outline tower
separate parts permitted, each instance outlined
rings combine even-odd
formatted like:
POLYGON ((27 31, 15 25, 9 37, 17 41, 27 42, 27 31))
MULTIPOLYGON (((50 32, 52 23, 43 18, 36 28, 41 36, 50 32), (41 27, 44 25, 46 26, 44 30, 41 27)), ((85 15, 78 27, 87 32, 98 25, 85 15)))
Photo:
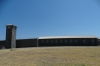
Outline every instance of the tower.
POLYGON ((6 43, 5 48, 16 48, 16 31, 17 27, 16 26, 12 24, 8 24, 7 26, 6 24, 6 43))

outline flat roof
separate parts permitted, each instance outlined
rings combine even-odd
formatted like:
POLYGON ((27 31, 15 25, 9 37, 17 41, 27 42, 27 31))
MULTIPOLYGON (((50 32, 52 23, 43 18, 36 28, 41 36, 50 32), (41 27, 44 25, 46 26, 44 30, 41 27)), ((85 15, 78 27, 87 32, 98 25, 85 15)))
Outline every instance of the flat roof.
POLYGON ((38 39, 36 38, 25 38, 23 39, 15 39, 18 40, 27 40, 34 39, 38 39))
POLYGON ((62 38, 98 38, 94 36, 43 36, 45 37, 40 37, 37 39, 49 39, 62 38))
POLYGON ((8 24, 5 26, 9 27, 7 26, 13 26, 18 27, 12 24, 8 24))

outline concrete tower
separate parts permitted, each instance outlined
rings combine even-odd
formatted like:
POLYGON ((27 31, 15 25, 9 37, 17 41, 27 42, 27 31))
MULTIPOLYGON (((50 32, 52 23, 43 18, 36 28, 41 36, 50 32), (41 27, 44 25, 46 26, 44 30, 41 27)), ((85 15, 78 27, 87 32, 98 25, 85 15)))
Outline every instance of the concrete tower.
POLYGON ((6 43, 5 48, 16 48, 16 31, 17 27, 16 26, 12 24, 8 24, 7 26, 6 24, 6 43))

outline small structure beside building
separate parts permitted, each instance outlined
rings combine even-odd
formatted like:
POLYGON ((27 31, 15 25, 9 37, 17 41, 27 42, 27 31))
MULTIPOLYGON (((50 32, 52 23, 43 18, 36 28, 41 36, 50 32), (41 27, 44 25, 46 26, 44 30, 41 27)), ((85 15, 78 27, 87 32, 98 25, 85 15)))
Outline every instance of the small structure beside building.
POLYGON ((6 24, 6 41, 5 48, 16 48, 16 31, 17 27, 16 26, 12 24, 8 24, 7 26, 6 24))

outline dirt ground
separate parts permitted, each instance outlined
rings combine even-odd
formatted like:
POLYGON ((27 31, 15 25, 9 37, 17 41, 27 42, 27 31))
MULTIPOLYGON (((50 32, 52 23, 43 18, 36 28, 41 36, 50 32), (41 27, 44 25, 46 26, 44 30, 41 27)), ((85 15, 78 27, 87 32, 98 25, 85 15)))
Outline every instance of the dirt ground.
POLYGON ((16 50, 12 51, 9 50, 11 49, 0 50, 0 66, 100 66, 100 46, 94 47, 72 47, 68 46, 70 47, 66 46, 68 47, 41 47, 25 48, 17 48, 16 50))

